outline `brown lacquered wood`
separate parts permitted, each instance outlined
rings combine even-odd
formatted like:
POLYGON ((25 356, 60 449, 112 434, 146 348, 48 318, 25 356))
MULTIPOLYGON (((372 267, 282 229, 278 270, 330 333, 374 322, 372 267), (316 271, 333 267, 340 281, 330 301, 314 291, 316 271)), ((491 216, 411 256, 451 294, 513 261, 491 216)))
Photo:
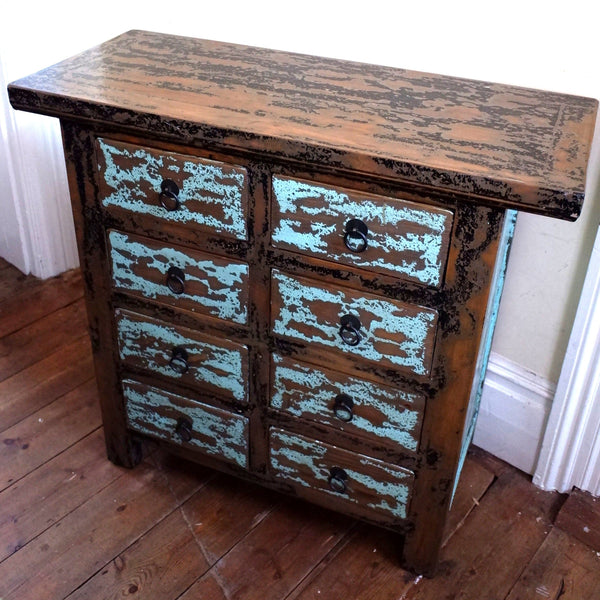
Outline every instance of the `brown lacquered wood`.
POLYGON ((573 220, 579 213, 583 196, 586 166, 597 106, 595 100, 516 87, 201 40, 137 31, 132 31, 28 78, 10 84, 9 97, 14 107, 46 114, 120 126, 194 144, 217 144, 238 150, 263 152, 328 167, 403 179, 415 184, 437 187, 486 198, 500 207, 511 206, 573 220))
MULTIPOLYGON (((586 98, 207 41, 133 31, 8 87, 14 107, 60 117, 107 451, 110 460, 130 468, 142 459, 140 439, 159 439, 177 455, 406 534, 403 556, 410 567, 431 575, 442 543, 471 400, 481 367, 478 358, 507 207, 573 220, 580 213, 597 102, 586 98), (376 390, 356 405, 356 422, 339 427, 318 394, 358 380, 376 390), (325 490, 332 466, 354 472, 347 500, 325 490), (287 364, 304 363, 279 391, 274 385, 276 356, 287 364), (318 386, 309 376, 321 369, 328 375, 318 386), (181 345, 193 350, 191 358, 174 352, 181 345), (209 340, 215 351, 193 353, 209 340), (168 371, 174 365, 184 372, 179 377, 168 371)), ((84 320, 77 301, 1 339, 0 378, 12 376, 68 343, 84 320), (21 350, 42 336, 32 356, 21 350)), ((217 568, 187 593, 246 594, 246 589, 223 587, 217 568)))

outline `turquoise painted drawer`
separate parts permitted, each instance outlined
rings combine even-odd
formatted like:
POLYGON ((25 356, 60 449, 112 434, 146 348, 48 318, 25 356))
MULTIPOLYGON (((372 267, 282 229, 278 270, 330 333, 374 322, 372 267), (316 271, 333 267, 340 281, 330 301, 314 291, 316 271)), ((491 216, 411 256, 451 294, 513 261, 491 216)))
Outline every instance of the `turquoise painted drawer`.
POLYGON ((331 370, 297 362, 287 357, 272 355, 270 406, 297 418, 326 425, 353 435, 357 435, 392 448, 399 447, 410 452, 417 452, 419 442, 424 405, 424 397, 416 393, 377 384, 353 377, 349 377, 331 370))
POLYGON ((443 281, 453 219, 453 212, 395 198, 384 197, 283 177, 272 177, 273 194, 272 241, 273 246, 334 261, 338 264, 356 266, 433 287, 439 287, 443 281))
POLYGON ((302 436, 290 433, 280 429, 270 428, 270 465, 272 473, 275 478, 293 483, 299 496, 318 502, 320 496, 329 505, 334 497, 337 503, 370 509, 387 519, 398 521, 406 518, 413 485, 414 476, 411 471, 351 452, 302 436))
POLYGON ((117 308, 116 315, 119 355, 125 365, 147 371, 150 375, 159 374, 190 385, 198 386, 203 389, 245 404, 248 399, 248 350, 246 346, 232 342, 224 338, 216 338, 194 330, 168 324, 152 318, 117 308))
POLYGON ((112 280, 114 289, 142 298, 174 306, 238 324, 247 324, 248 284, 249 266, 245 263, 231 260, 133 235, 111 230, 108 235, 112 268, 112 280))
POLYGON ((383 367, 401 368, 418 375, 428 375, 430 371, 437 327, 437 312, 431 309, 399 302, 345 288, 322 284, 306 278, 291 276, 277 270, 272 270, 272 331, 276 335, 294 339, 312 346, 320 346, 377 363, 383 367))
POLYGON ((125 402, 127 425, 131 429, 147 435, 199 451, 245 468, 248 461, 248 445, 249 427, 247 418, 200 402, 131 380, 124 380, 122 384, 125 402))
POLYGON ((247 240, 247 174, 244 168, 198 158, 102 138, 98 138, 97 142, 102 199, 103 206, 108 209, 119 209, 142 215, 147 215, 161 220, 208 230, 238 239, 247 240))

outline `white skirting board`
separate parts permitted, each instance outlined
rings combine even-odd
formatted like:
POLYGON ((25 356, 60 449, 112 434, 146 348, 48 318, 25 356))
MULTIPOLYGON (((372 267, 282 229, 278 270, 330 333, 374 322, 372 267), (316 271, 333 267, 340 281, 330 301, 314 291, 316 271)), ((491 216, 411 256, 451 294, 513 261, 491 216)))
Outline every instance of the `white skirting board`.
POLYGON ((534 472, 541 447, 546 425, 551 409, 556 386, 492 351, 490 356, 473 443, 510 464, 530 474, 534 472))

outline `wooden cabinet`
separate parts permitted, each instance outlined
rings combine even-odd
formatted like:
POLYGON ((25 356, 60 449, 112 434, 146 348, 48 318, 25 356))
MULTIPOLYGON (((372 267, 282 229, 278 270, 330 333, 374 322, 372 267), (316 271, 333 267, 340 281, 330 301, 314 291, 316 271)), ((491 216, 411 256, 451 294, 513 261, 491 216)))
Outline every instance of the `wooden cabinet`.
POLYGON ((14 107, 60 117, 109 459, 130 468, 139 462, 142 435, 156 439, 184 457, 387 528, 405 537, 404 561, 426 574, 433 572, 453 491, 473 429, 517 209, 573 220, 580 213, 597 102, 590 99, 206 41, 132 31, 8 87, 14 107))

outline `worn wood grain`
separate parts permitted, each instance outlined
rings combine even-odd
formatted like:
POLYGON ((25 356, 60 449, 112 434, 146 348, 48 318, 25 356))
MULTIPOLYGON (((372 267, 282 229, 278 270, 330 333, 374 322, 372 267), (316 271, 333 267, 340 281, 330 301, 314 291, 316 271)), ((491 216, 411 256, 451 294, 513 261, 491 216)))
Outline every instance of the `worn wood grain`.
POLYGON ((533 487, 525 475, 512 471, 498 479, 463 526, 455 533, 442 551, 440 567, 435 577, 416 586, 406 598, 412 600, 438 600, 446 595, 449 589, 455 590, 455 599, 488 598, 505 598, 522 570, 522 565, 529 563, 549 533, 552 521, 561 502, 560 495, 540 491, 533 487))
POLYGON ((589 493, 574 489, 569 496, 560 511, 555 522, 556 526, 562 529, 570 535, 575 538, 586 544, 598 552, 600 552, 600 499, 593 496, 589 493))
POLYGON ((459 481, 449 514, 445 526, 445 531, 442 544, 445 545, 454 534, 464 523, 471 513, 479 504, 480 499, 487 491, 493 483, 495 479, 494 473, 475 461, 467 459, 461 472, 459 481))
POLYGON ((69 448, 55 448, 56 455, 39 468, 30 471, 21 479, 0 493, 0 562, 21 549, 32 540, 103 489, 122 475, 122 471, 107 460, 105 456, 102 431, 99 428, 69 448))
MULTIPOLYGON (((81 279, 81 273, 77 268, 43 282, 35 280, 31 275, 28 279, 34 279, 29 285, 19 285, 15 281, 11 287, 9 281, 5 281, 13 291, 0 301, 0 338, 18 330, 51 313, 81 298, 83 294, 83 289, 81 279)), ((4 278, 4 274, 0 279, 4 278)))
POLYGON ((0 490, 4 489, 47 461, 59 452, 82 439, 100 426, 101 422, 96 385, 94 380, 90 380, 1 433, 0 438, 0 446, 2 450, 0 457, 0 490))
MULTIPOLYGON (((328 555, 286 600, 319 600, 325 596, 332 598, 343 598, 347 600, 395 600, 412 598, 410 591, 416 585, 428 585, 428 581, 398 567, 397 535, 367 526, 361 525, 354 533, 328 555)), ((447 539, 456 532, 458 525, 472 517, 472 510, 478 510, 478 502, 488 489, 493 477, 492 473, 471 460, 467 460, 458 486, 448 522, 452 524, 447 529, 447 539)), ((446 592, 451 595, 454 590, 450 585, 446 592)))
POLYGON ((81 333, 85 328, 85 310, 83 301, 79 300, 42 318, 0 339, 0 382, 46 357, 48 353, 55 351, 81 337, 81 333))
POLYGON ((115 599, 130 595, 165 600, 179 597, 218 560, 233 547, 268 515, 272 507, 272 500, 265 491, 251 485, 244 485, 229 477, 217 476, 207 481, 205 485, 176 510, 161 521, 150 531, 121 553, 72 594, 68 596, 69 600, 86 600, 90 598, 115 599))
POLYGON ((596 551, 557 528, 553 528, 511 591, 506 600, 529 600, 534 598, 542 600, 573 600, 590 599, 600 597, 600 555, 596 551))
POLYGON ((9 98, 14 107, 50 115, 91 120, 200 145, 207 144, 262 152, 272 157, 285 156, 328 167, 399 178, 412 183, 448 189, 487 198, 501 206, 513 206, 572 219, 581 211, 587 161, 597 105, 595 100, 483 82, 201 40, 137 31, 132 31, 9 86, 9 98))
MULTIPOLYGON (((181 502, 174 497, 169 480, 156 468, 143 464, 133 472, 124 472, 122 476, 44 532, 19 551, 0 563, 0 594, 3 599, 38 600, 42 598, 63 598, 88 579, 89 575, 117 556, 121 549, 128 546, 150 529, 155 521, 160 521, 175 509, 181 502)), ((195 477, 187 477, 187 498, 202 485, 202 480, 196 472, 195 477)))
POLYGON ((0 383, 0 431, 12 426, 18 422, 94 377, 89 339, 86 333, 78 339, 65 345, 34 364, 22 370, 0 383))
POLYGON ((349 519, 318 509, 307 512, 304 506, 290 500, 272 512, 183 595, 180 600, 228 600, 234 598, 238 600, 247 600, 258 598, 265 600, 280 600, 286 597, 311 570, 345 535, 350 525, 349 519))

